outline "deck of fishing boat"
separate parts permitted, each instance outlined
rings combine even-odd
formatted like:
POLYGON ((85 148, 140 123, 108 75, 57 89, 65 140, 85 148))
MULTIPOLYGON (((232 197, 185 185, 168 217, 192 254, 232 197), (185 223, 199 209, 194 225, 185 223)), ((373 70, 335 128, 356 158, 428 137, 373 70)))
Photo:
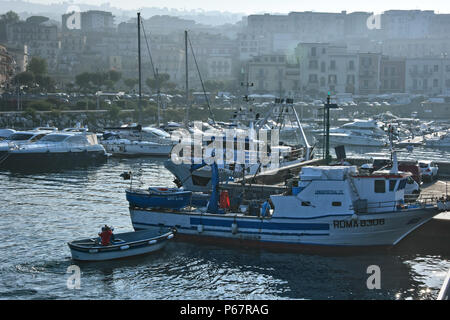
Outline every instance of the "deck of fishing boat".
MULTIPOLYGON (((450 255, 450 246, 447 245, 450 243, 450 210, 439 214, 434 217, 427 223, 422 226, 397 246, 396 250, 414 250, 415 253, 422 251, 428 254, 441 254, 450 255)), ((434 197, 438 198, 447 193, 450 195, 450 177, 446 176, 429 183, 424 183, 421 187, 421 197, 434 197)))

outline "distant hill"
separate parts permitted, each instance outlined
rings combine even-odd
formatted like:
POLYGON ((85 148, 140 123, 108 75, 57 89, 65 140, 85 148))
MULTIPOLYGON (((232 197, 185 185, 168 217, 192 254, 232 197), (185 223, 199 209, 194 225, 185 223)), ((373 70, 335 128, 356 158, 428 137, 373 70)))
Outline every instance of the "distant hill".
MULTIPOLYGON (((142 18, 149 18, 155 15, 167 15, 176 16, 181 18, 193 20, 201 24, 215 26, 226 24, 233 24, 240 21, 245 14, 215 11, 204 11, 200 9, 196 10, 182 10, 165 8, 145 7, 141 10, 142 18)), ((61 21, 61 15, 65 13, 72 4, 68 2, 49 4, 50 5, 27 2, 20 0, 0 0, 0 15, 11 10, 17 12, 23 20, 32 15, 39 15, 46 16, 53 20, 61 21)), ((115 17, 116 24, 130 19, 136 17, 136 12, 131 10, 125 10, 120 8, 112 7, 107 3, 100 5, 80 4, 76 4, 82 11, 93 10, 99 10, 112 12, 115 17)))

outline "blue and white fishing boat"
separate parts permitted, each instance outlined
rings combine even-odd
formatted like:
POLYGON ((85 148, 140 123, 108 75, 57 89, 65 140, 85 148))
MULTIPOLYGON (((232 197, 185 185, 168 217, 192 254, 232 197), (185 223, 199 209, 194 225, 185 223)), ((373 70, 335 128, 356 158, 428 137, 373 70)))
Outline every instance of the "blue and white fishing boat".
POLYGON ((130 205, 139 207, 144 208, 165 208, 180 209, 187 206, 191 202, 192 192, 181 189, 175 188, 151 187, 146 190, 138 189, 126 189, 126 198, 130 205))
POLYGON ((101 261, 124 258, 134 256, 150 253, 160 250, 166 245, 168 241, 174 237, 174 231, 170 230, 163 233, 153 230, 144 230, 144 231, 115 234, 115 239, 111 245, 104 246, 100 244, 100 238, 91 238, 73 241, 69 242, 68 245, 71 251, 72 259, 84 261, 101 261))
MULTIPOLYGON (((158 230, 163 227, 175 227, 178 231, 178 238, 213 238, 217 240, 235 242, 241 244, 274 245, 283 247, 300 245, 357 247, 362 246, 394 246, 409 234, 439 213, 438 201, 429 199, 405 204, 404 197, 405 186, 410 173, 398 172, 395 157, 393 170, 370 173, 358 172, 356 166, 333 166, 303 167, 295 187, 288 188, 284 193, 271 195, 257 203, 243 200, 232 209, 226 208, 222 209, 218 206, 220 187, 216 176, 210 200, 207 207, 190 206, 180 209, 143 208, 130 203, 130 213, 133 226, 136 230, 158 230)), ((213 177, 217 175, 217 165, 212 165, 213 177)), ((235 200, 231 194, 231 203, 235 200)))

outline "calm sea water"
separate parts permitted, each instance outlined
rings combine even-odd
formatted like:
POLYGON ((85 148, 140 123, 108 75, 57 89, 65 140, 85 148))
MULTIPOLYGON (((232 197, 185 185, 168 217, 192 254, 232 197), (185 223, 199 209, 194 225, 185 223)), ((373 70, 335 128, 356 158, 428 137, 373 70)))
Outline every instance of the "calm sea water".
POLYGON ((76 263, 71 260, 67 241, 96 235, 102 225, 106 223, 114 226, 116 232, 132 231, 124 189, 130 183, 119 178, 121 172, 131 170, 137 174, 143 185, 172 185, 172 176, 163 166, 163 160, 147 158, 143 159, 109 159, 106 164, 93 168, 58 171, 47 173, 22 173, 0 172, 0 295, 0 299, 248 299, 435 299, 450 264, 450 251, 437 249, 434 243, 420 245, 420 249, 406 239, 404 244, 392 250, 376 250, 351 254, 284 253, 219 246, 207 244, 176 242, 170 243, 165 250, 151 255, 114 262, 90 263, 78 263, 81 269, 81 288, 77 290, 68 289, 66 284, 70 274, 66 273, 69 266, 76 263), (367 290, 368 265, 378 265, 381 269, 381 290, 367 290))

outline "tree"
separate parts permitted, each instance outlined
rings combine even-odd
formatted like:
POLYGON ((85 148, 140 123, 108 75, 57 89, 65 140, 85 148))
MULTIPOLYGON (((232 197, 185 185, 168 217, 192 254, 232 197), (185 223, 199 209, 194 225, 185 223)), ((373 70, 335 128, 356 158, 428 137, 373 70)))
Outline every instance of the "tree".
POLYGON ((28 86, 32 86, 34 83, 34 76, 32 72, 26 71, 24 72, 18 73, 14 78, 14 83, 16 83, 19 85, 28 86))
POLYGON ((156 78, 147 78, 146 80, 146 84, 150 89, 157 90, 158 88, 158 82, 159 80, 159 88, 161 89, 165 88, 166 89, 170 89, 174 87, 174 83, 169 82, 170 78, 170 74, 160 73, 162 74, 158 74, 158 81, 156 78))
POLYGON ((138 79, 127 78, 123 80, 124 83, 130 91, 134 89, 133 88, 137 85, 139 81, 138 79))
POLYGON ((114 81, 112 82, 117 83, 121 78, 122 74, 119 72, 115 70, 111 70, 108 72, 108 76, 109 80, 114 81))
POLYGON ((12 11, 8 11, 8 12, 0 16, 0 21, 3 21, 9 24, 10 23, 14 23, 19 21, 20 20, 19 16, 16 12, 12 11))
POLYGON ((27 70, 28 71, 32 72, 35 76, 38 75, 46 75, 47 73, 47 63, 45 59, 37 57, 33 57, 28 65, 27 70))
POLYGON ((91 82, 90 84, 91 78, 91 74, 87 72, 83 72, 83 73, 77 75, 75 79, 75 82, 79 88, 83 90, 87 90, 91 88, 91 82))
POLYGON ((225 86, 224 82, 220 81, 212 80, 208 80, 204 82, 205 90, 207 91, 214 92, 219 91, 223 91, 225 86))
POLYGON ((42 89, 46 91, 53 91, 55 88, 55 82, 50 76, 46 75, 37 74, 36 76, 35 74, 35 81, 39 86, 42 89))

